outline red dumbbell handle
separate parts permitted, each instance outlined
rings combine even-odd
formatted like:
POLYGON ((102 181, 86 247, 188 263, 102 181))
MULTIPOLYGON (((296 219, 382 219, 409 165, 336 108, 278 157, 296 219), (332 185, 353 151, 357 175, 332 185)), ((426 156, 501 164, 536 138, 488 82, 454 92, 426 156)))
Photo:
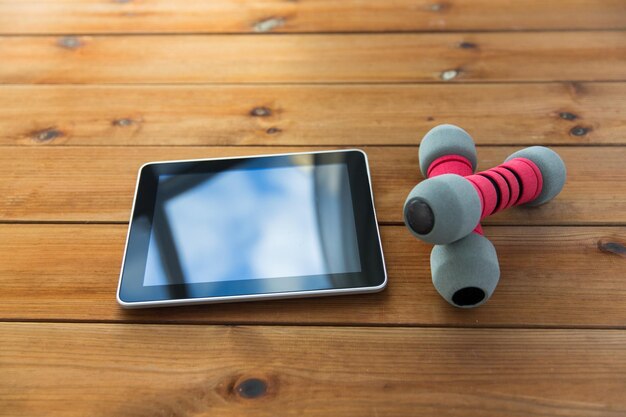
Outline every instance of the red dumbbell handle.
MULTIPOLYGON (((512 206, 525 204, 536 199, 542 191, 543 183, 542 175, 538 167, 531 160, 524 158, 515 158, 488 170, 473 174, 471 162, 467 158, 457 155, 448 155, 436 159, 430 166, 427 172, 428 178, 444 174, 456 174, 465 177, 474 187, 478 192, 482 207, 481 219, 512 206)), ((482 234, 480 223, 475 231, 482 234)))
POLYGON ((472 164, 467 158, 457 155, 446 155, 434 160, 428 168, 427 173, 427 178, 431 178, 443 174, 454 174, 466 177, 473 174, 472 164))

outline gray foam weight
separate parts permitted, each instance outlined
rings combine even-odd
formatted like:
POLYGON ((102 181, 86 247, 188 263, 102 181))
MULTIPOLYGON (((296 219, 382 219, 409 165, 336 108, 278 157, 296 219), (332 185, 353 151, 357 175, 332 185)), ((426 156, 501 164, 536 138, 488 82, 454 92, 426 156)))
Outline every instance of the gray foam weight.
POLYGON ((472 233, 462 239, 447 245, 436 245, 431 252, 431 270, 433 284, 441 296, 452 305, 462 308, 471 308, 481 305, 490 298, 498 283, 500 275, 499 265, 496 250, 490 241, 482 235, 472 233))
POLYGON ((410 231, 418 238, 429 243, 442 244, 450 243, 462 238, 472 232, 480 220, 481 210, 480 196, 470 182, 460 176, 452 174, 443 174, 423 181, 416 185, 409 194, 405 202, 403 211, 405 224, 410 231), (407 218, 407 204, 414 198, 419 199, 429 205, 434 216, 434 223, 431 231, 426 234, 420 234, 412 229, 407 218))
POLYGON ((466 157, 471 163, 473 172, 476 172, 477 160, 477 156, 474 142, 470 135, 464 130, 454 125, 448 124, 443 124, 435 127, 428 132, 423 138, 420 144, 419 151, 419 164, 422 175, 426 178, 429 166, 438 158, 449 155, 458 155, 466 157))
POLYGON ((535 163, 541 172, 543 181, 542 191, 536 199, 526 204, 529 206, 537 206, 546 203, 558 195, 563 188, 566 178, 566 168, 564 162, 558 154, 549 148, 541 146, 533 146, 521 150, 514 153, 507 158, 505 162, 515 158, 525 158, 530 160, 535 163))

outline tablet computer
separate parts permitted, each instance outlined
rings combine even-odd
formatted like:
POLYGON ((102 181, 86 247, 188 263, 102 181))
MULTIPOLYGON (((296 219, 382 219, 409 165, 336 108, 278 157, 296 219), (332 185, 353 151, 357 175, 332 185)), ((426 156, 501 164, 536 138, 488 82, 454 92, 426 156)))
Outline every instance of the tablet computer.
POLYGON ((371 292, 382 290, 387 280, 373 200, 367 157, 361 149, 228 158, 147 163, 140 168, 117 295, 118 302, 125 307, 143 307, 371 292))

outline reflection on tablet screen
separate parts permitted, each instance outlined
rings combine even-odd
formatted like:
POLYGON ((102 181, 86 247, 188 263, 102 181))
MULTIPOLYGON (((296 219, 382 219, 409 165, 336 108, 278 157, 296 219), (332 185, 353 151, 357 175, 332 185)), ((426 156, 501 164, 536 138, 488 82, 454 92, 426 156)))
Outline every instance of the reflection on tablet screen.
POLYGON ((153 221, 143 285, 148 286, 305 276, 357 272, 361 270, 348 173, 346 164, 300 165, 294 160, 293 166, 265 167, 240 165, 232 169, 216 173, 208 173, 159 176, 153 221))

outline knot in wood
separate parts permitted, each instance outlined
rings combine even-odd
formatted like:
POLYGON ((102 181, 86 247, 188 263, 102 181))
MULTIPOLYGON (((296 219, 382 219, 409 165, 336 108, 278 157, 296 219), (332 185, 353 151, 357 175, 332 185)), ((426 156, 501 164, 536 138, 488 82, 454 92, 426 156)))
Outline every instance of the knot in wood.
POLYGON ((250 111, 250 115, 254 117, 266 117, 271 116, 272 112, 270 108, 264 107, 255 107, 250 111))
POLYGON ((459 48, 464 49, 475 49, 477 48, 477 44, 476 43, 463 41, 458 44, 459 48))
POLYGON ((252 399, 260 397, 264 395, 267 391, 267 384, 265 381, 258 378, 250 378, 245 380, 238 384, 235 388, 235 392, 239 395, 244 398, 252 399))
POLYGON ((445 81, 449 81, 454 79, 455 78, 459 75, 459 70, 455 69, 450 69, 452 70, 447 70, 442 72, 441 75, 441 79, 445 81))
POLYGON ((626 257, 626 247, 623 243, 612 241, 598 240, 597 245, 598 249, 602 252, 608 253, 616 255, 623 257, 626 257))
POLYGON ((574 136, 582 136, 586 135, 589 131, 590 129, 585 127, 579 126, 575 126, 570 130, 570 134, 574 136))
POLYGON ((445 7, 445 4, 441 3, 434 3, 429 6, 428 7, 429 10, 434 12, 438 12, 442 11, 445 7))
POLYGON ((112 122, 113 125, 115 126, 124 127, 132 125, 134 122, 132 119, 128 118, 120 118, 122 119, 117 119, 112 122))
POLYGON ((560 112, 559 115, 560 118, 566 120, 575 120, 578 118, 575 114, 568 112, 560 112))
POLYGON ((48 142, 52 141, 57 138, 63 136, 62 132, 54 128, 50 128, 32 132, 31 136, 32 139, 38 142, 48 142))
POLYGON ((59 39, 57 43, 60 47, 68 49, 75 49, 81 46, 82 44, 79 38, 78 38, 74 36, 64 36, 59 39))
POLYGON ((268 32, 276 28, 283 26, 285 22, 285 18, 281 17, 269 17, 271 18, 264 19, 259 21, 254 24, 253 28, 255 32, 260 33, 268 32))

